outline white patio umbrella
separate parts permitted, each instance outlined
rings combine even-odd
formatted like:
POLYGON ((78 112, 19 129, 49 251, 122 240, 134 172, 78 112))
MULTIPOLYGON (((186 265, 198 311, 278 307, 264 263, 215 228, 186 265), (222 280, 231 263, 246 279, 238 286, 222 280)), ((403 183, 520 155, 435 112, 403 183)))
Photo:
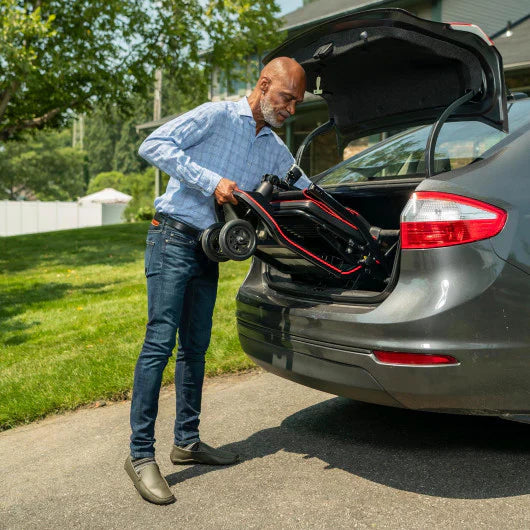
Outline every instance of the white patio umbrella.
POLYGON ((89 195, 82 197, 78 199, 78 203, 82 204, 91 203, 116 204, 126 204, 132 200, 132 196, 121 192, 112 188, 105 188, 105 189, 89 195))

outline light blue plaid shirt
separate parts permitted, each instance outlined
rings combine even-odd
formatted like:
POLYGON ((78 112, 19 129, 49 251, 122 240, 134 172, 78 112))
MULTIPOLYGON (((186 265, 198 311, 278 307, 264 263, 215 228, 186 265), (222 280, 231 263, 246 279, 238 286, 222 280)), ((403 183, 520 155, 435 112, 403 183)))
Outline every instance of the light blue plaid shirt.
MULTIPOLYGON (((164 195, 155 199, 155 210, 203 230, 215 222, 214 191, 222 177, 235 181, 241 190, 252 191, 257 187, 265 173, 271 173, 283 178, 295 160, 284 143, 267 125, 256 135, 256 124, 247 100, 243 98, 237 102, 224 101, 204 104, 168 122, 157 129, 143 142, 139 149, 140 156, 166 173, 171 177, 164 195)), ((297 187, 304 188, 311 183, 304 174, 297 183, 297 187)))

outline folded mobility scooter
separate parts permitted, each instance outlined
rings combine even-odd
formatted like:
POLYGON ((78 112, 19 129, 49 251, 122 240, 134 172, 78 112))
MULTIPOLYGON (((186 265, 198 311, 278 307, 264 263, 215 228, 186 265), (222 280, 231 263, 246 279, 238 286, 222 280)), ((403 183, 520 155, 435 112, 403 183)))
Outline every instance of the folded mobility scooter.
POLYGON ((203 232, 201 243, 205 254, 214 261, 243 260, 255 255, 264 262, 282 272, 303 274, 308 268, 317 269, 326 276, 349 279, 365 274, 384 281, 390 274, 399 230, 384 230, 372 225, 359 213, 343 206, 323 189, 313 183, 304 191, 293 187, 302 174, 299 166, 293 165, 283 180, 274 175, 263 175, 261 183, 255 191, 236 190, 234 194, 238 201, 237 205, 227 204, 217 208, 218 223, 211 226, 203 232))

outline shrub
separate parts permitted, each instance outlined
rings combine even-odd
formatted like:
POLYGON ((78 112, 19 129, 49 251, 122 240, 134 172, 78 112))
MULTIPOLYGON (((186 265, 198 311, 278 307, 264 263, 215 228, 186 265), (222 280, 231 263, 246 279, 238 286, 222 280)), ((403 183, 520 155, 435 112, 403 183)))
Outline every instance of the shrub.
POLYGON ((128 175, 131 183, 131 189, 130 193, 133 197, 124 212, 124 218, 128 221, 134 221, 151 219, 154 214, 154 207, 153 203, 154 197, 154 178, 155 172, 154 168, 150 167, 145 172, 136 174, 128 175))
POLYGON ((154 206, 141 206, 133 215, 133 220, 138 221, 151 220, 155 214, 155 210, 154 206))

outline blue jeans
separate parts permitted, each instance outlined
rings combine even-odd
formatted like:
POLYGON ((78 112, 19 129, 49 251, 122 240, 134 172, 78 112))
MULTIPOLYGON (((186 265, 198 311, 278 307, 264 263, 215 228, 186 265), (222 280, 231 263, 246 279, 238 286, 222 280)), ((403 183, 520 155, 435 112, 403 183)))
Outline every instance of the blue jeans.
POLYGON ((213 312, 216 296, 218 277, 218 264, 209 260, 203 252, 199 242, 186 234, 170 227, 164 222, 157 226, 151 225, 147 236, 145 258, 145 272, 147 279, 148 307, 148 321, 144 343, 135 368, 133 393, 130 417, 132 433, 130 442, 131 456, 135 458, 154 456, 154 430, 158 409, 158 401, 163 371, 175 346, 177 329, 179 339, 175 373, 176 401, 176 419, 174 429, 174 444, 185 445, 199 440, 199 421, 204 373, 205 356, 210 340, 213 312))

